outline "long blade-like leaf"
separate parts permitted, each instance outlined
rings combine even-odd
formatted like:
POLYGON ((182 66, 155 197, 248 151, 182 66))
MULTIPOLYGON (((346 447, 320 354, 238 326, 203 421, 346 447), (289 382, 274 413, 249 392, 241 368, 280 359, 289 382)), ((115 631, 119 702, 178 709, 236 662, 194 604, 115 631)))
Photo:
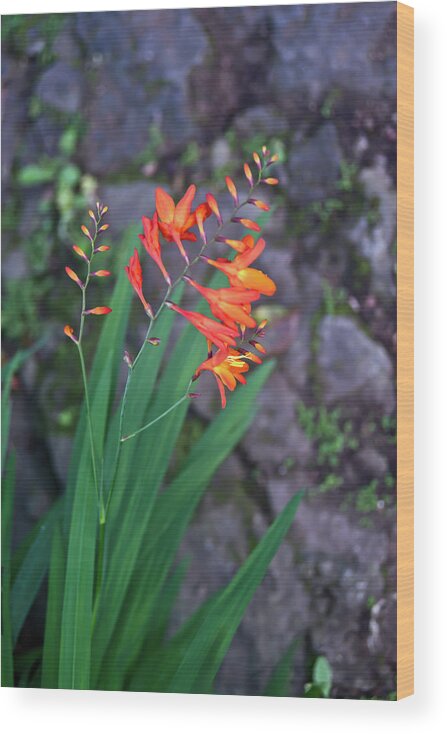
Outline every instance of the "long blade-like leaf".
MULTIPOLYGON (((91 636, 92 619, 93 589, 98 518, 98 506, 90 456, 81 457, 73 501, 65 578, 64 596, 61 626, 61 638, 58 685, 62 688, 89 689, 90 684, 91 636)), ((102 378, 99 382, 92 403, 92 413, 99 411, 103 400, 103 381, 106 389, 110 381, 110 362, 105 364, 102 378)))
POLYGON ((231 396, 225 411, 221 411, 192 449, 185 467, 167 489, 157 500, 147 533, 147 541, 142 551, 134 573, 133 593, 128 596, 118 627, 118 633, 104 664, 106 671, 104 679, 110 686, 114 676, 121 677, 126 668, 130 669, 145 639, 150 632, 148 621, 155 612, 155 606, 158 602, 160 590, 174 560, 184 534, 203 493, 217 468, 233 449, 244 434, 253 419, 256 397, 272 370, 274 362, 258 368, 239 393, 231 396))
POLYGON ((65 545, 63 541, 61 528, 59 521, 55 527, 53 536, 50 565, 45 623, 45 631, 43 652, 41 688, 58 688, 58 678, 60 647, 60 640, 65 568, 65 545))
POLYGON ((171 677, 167 690, 174 692, 205 692, 209 691, 244 613, 256 589, 261 582, 269 566, 293 520, 302 494, 297 494, 287 505, 272 525, 231 582, 210 607, 201 626, 189 643, 185 653, 178 665, 173 668, 171 677))
POLYGON ((11 539, 14 504, 15 469, 15 455, 11 453, 5 468, 5 476, 2 487, 1 510, 2 514, 1 523, 2 576, 1 580, 2 594, 1 604, 2 612, 2 631, 1 648, 2 669, 1 674, 2 686, 14 686, 13 646, 13 639, 11 619, 11 603, 10 596, 11 574, 11 539))
POLYGON ((51 541, 54 525, 61 511, 61 504, 56 502, 41 521, 37 524, 36 528, 29 537, 18 555, 17 568, 14 577, 11 593, 12 624, 13 640, 17 641, 18 636, 29 611, 40 588, 48 568, 51 549, 51 541))

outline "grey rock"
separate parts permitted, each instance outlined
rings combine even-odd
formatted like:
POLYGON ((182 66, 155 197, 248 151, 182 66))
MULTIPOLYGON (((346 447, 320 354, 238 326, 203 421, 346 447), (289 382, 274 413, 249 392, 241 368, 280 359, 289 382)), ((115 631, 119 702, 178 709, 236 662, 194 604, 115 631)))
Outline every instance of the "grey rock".
POLYGON ((395 297, 396 290, 395 283, 395 272, 396 264, 393 246, 395 242, 397 221, 396 216, 396 193, 391 178, 386 169, 386 159, 382 156, 378 156, 373 166, 361 171, 359 178, 364 187, 366 197, 373 201, 378 201, 379 207, 379 221, 373 228, 369 227, 366 217, 361 218, 349 234, 350 239, 355 243, 358 248, 359 254, 366 258, 371 264, 372 278, 371 286, 374 293, 388 300, 395 297))
POLYGON ((311 337, 311 330, 309 320, 301 316, 295 336, 282 362, 282 370, 290 383, 296 391, 296 397, 303 393, 307 385, 311 360, 311 351, 310 347, 311 337))
POLYGON ((264 105, 258 105, 248 109, 234 118, 233 123, 233 129, 240 135, 242 139, 248 139, 256 135, 263 135, 266 143, 269 138, 281 136, 287 131, 288 127, 286 118, 281 115, 277 107, 264 105))
POLYGON ((335 185, 339 177, 342 154, 338 141, 336 127, 331 123, 326 123, 321 126, 313 137, 303 141, 299 138, 292 146, 289 159, 290 182, 288 187, 288 191, 294 203, 298 203, 302 205, 307 205, 315 201, 319 201, 333 194, 335 190, 335 185))
POLYGON ((86 166, 95 174, 115 172, 128 165, 143 155, 150 141, 150 130, 153 126, 163 134, 163 153, 183 146, 193 135, 195 128, 189 109, 188 90, 188 78, 191 70, 202 58, 206 43, 202 30, 189 10, 140 11, 121 13, 105 13, 78 14, 78 30, 85 44, 95 71, 95 78, 88 100, 87 112, 88 128, 83 143, 83 154, 86 166))
POLYGON ((392 566, 395 552, 395 547, 385 528, 376 530, 359 528, 355 517, 350 517, 330 506, 326 497, 316 501, 305 501, 300 505, 294 525, 295 538, 302 555, 301 570, 302 577, 309 580, 309 588, 312 620, 311 635, 313 649, 328 658, 334 673, 334 693, 343 696, 349 691, 356 690, 358 696, 375 689, 378 679, 392 688, 395 674, 395 652, 383 644, 385 635, 390 634, 391 648, 396 619, 390 616, 379 633, 371 622, 367 611, 370 600, 381 599, 387 590, 383 569, 392 566))
POLYGON ((155 204, 155 191, 156 185, 151 182, 138 181, 129 183, 104 185, 98 189, 98 195, 101 202, 109 207, 109 211, 107 214, 107 221, 110 225, 110 232, 112 236, 120 235, 127 226, 140 223, 142 215, 152 216, 155 204))
POLYGON ((222 137, 218 137, 214 142, 211 147, 210 154, 211 158, 211 162, 213 170, 218 169, 228 164, 231 159, 232 154, 230 146, 227 140, 222 137))
POLYGON ((356 455, 356 459, 360 465, 367 473, 370 477, 380 479, 384 477, 388 470, 388 462, 385 456, 381 455, 373 446, 364 446, 356 455))
POLYGON ((78 111, 80 108, 82 97, 83 80, 80 72, 69 64, 63 61, 58 61, 43 73, 36 87, 36 95, 46 104, 61 112, 72 114, 78 111))
POLYGON ((326 90, 338 88, 360 97, 366 96, 371 97, 393 96, 395 92, 395 75, 396 65, 395 46, 392 41, 395 30, 395 6, 390 2, 365 4, 359 3, 350 5, 334 4, 322 6, 316 5, 303 8, 297 6, 275 7, 271 11, 274 26, 273 41, 276 53, 272 71, 272 83, 276 89, 278 100, 292 112, 297 99, 302 109, 321 100, 326 90))
POLYGON ((395 395, 393 383, 393 363, 383 346, 373 341, 357 327, 351 319, 343 316, 326 316, 321 320, 318 330, 319 344, 318 359, 319 377, 326 403, 330 405, 341 402, 349 403, 350 407, 369 405, 378 406, 386 413, 392 412, 395 405, 395 395))
POLYGON ((258 399, 260 410, 256 419, 249 429, 243 441, 243 447, 252 462, 256 462, 262 473, 262 477, 266 479, 290 465, 304 466, 310 456, 311 448, 310 442, 298 424, 296 416, 296 394, 284 377, 277 371, 273 375, 260 395, 258 399))

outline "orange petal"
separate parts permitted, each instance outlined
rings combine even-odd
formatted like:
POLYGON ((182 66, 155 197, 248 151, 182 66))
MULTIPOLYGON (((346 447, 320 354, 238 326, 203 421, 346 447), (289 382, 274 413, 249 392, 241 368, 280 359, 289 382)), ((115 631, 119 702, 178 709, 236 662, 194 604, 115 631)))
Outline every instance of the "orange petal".
POLYGON ((69 325, 65 325, 64 330, 64 332, 73 342, 78 343, 78 341, 74 336, 74 332, 73 328, 69 325))
POLYGON ((248 288, 257 290, 264 295, 271 296, 276 292, 276 285, 272 279, 263 272, 257 269, 250 268, 239 270, 238 275, 239 280, 248 288))
POLYGON ((192 204, 196 191, 195 185, 190 185, 185 194, 181 199, 175 208, 174 218, 174 222, 175 226, 180 227, 184 226, 189 216, 192 204))
POLYGON ((111 272, 106 270, 99 270, 92 273, 92 276, 102 277, 106 277, 111 275, 111 272))
POLYGON ((270 209, 269 205, 264 202, 258 199, 254 199, 250 202, 258 208, 264 211, 269 211, 270 209))
POLYGON ((222 223, 222 219, 220 211, 217 202, 215 198, 212 194, 209 193, 206 195, 206 199, 209 206, 217 218, 220 224, 222 223))
POLYGON ((252 220, 245 218, 240 218, 240 222, 245 228, 258 232, 262 231, 261 230, 261 226, 252 220))
POLYGON ((78 286, 82 288, 83 286, 82 282, 79 278, 77 274, 70 268, 67 265, 65 268, 66 273, 70 279, 72 279, 78 286))
POLYGON ((262 168, 262 166, 260 158, 257 152, 253 152, 253 159, 255 163, 259 170, 263 169, 262 168))
POLYGON ((225 179, 226 185, 230 194, 232 197, 236 205, 238 204, 238 195, 236 187, 232 179, 228 176, 226 176, 225 179))
POLYGON ((76 245, 73 245, 72 250, 73 248, 74 252, 84 260, 88 262, 88 258, 85 253, 81 248, 76 245))
POLYGON ((262 179, 263 182, 269 185, 277 185, 279 182, 280 181, 276 178, 272 178, 270 177, 268 178, 262 179))
POLYGON ((170 195, 161 188, 157 188, 155 194, 156 208, 159 218, 164 222, 168 223, 172 223, 174 219, 175 210, 175 206, 174 201, 170 195))
POLYGON ((246 162, 244 165, 244 173, 247 179, 251 186, 253 186, 253 178, 251 170, 248 164, 246 162))
POLYGON ((89 314, 94 315, 105 315, 111 312, 113 310, 112 309, 106 306, 101 306, 99 307, 95 307, 95 308, 84 311, 84 314, 89 315, 89 314))

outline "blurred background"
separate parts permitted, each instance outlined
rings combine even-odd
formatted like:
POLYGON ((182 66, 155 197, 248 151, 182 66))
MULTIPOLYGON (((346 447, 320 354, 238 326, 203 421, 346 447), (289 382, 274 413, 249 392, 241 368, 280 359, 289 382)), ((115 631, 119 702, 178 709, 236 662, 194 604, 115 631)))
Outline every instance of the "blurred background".
MULTIPOLYGON (((332 672, 331 697, 393 698, 395 692, 396 620, 395 487, 396 465, 395 381, 396 353, 396 31, 395 2, 373 3, 13 16, 2 17, 3 363, 45 334, 46 342, 21 371, 14 384, 12 441, 18 453, 18 501, 15 526, 16 542, 63 490, 72 438, 82 397, 77 363, 70 342, 61 334, 64 323, 75 323, 80 299, 62 269, 74 263, 70 247, 80 241, 79 227, 88 208, 98 199, 109 206, 111 252, 104 256, 104 266, 113 271, 122 247, 134 248, 125 230, 153 211, 155 186, 162 185, 178 197, 192 181, 202 193, 212 189, 224 209, 230 207, 223 180, 227 173, 243 186, 242 163, 265 143, 280 155, 279 186, 266 193, 276 208, 264 229, 268 245, 260 264, 279 285, 274 299, 264 299, 261 315, 270 321, 265 344, 279 365, 262 394, 258 416, 239 448, 220 469, 200 508, 182 549, 192 559, 173 625, 179 625, 207 595, 227 582, 276 514, 299 488, 307 492, 293 527, 250 606, 217 680, 219 693, 259 694, 280 657, 296 639, 293 694, 302 696, 316 657, 324 655, 332 672)), ((216 386, 204 378, 179 442, 177 462, 219 406, 216 386)), ((45 596, 41 597, 21 644, 26 648, 39 643, 38 622, 45 596)), ((146 326, 135 309, 128 348, 139 344, 146 326)), ((156 301, 164 283, 151 268, 146 285, 156 301)), ((166 255, 168 270, 180 267, 175 246, 166 255)), ((110 283, 100 283, 96 295, 107 304, 110 283)), ((92 323, 89 345, 94 350, 96 334, 92 323)))

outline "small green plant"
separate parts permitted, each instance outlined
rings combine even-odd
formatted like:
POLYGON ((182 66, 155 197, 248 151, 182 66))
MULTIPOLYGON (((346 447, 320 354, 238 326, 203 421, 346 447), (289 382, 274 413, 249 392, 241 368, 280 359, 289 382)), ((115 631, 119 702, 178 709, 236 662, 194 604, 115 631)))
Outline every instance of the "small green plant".
POLYGON ((346 450, 357 450, 358 442, 353 433, 353 425, 351 420, 342 420, 339 407, 329 411, 325 406, 313 407, 308 407, 300 401, 297 408, 299 422, 309 439, 315 442, 317 451, 317 465, 323 467, 335 468, 339 466, 342 455, 346 450))
POLYGON ((312 681, 305 684, 305 697, 314 698, 329 698, 332 686, 332 669, 326 657, 320 656, 316 658, 312 671, 312 681))
POLYGON ((340 178, 337 183, 337 187, 340 191, 347 192, 351 192, 354 190, 356 178, 358 170, 357 164, 353 163, 349 163, 345 161, 341 161, 340 166, 340 178))

